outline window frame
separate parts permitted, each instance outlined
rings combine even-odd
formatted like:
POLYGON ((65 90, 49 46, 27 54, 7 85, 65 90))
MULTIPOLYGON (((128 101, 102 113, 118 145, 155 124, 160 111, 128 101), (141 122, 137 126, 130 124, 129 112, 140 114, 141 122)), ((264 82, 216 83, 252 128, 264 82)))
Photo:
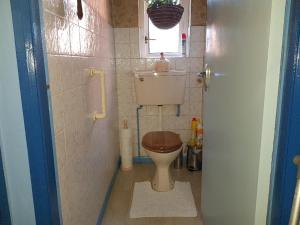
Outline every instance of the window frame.
MULTIPOLYGON (((180 3, 185 9, 180 22, 179 23, 179 30, 180 36, 178 46, 179 44, 179 52, 175 53, 167 52, 166 51, 165 56, 170 57, 188 57, 189 55, 190 32, 191 10, 191 0, 180 0, 180 3), (181 51, 182 47, 181 46, 181 36, 182 32, 187 34, 186 50, 186 55, 183 55, 181 51)), ((148 41, 148 43, 145 43, 145 36, 149 37, 149 23, 149 18, 146 11, 147 9, 147 3, 143 0, 139 0, 139 45, 140 57, 143 58, 156 58, 160 56, 160 53, 152 53, 148 52, 150 51, 149 43, 151 40, 148 41)))

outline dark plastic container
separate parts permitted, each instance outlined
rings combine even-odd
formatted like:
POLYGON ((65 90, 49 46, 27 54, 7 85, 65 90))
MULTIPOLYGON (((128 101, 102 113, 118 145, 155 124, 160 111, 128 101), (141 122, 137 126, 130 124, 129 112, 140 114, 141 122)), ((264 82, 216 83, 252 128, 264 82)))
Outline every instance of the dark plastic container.
POLYGON ((188 146, 187 155, 186 166, 188 170, 193 171, 197 171, 202 170, 202 149, 197 149, 196 147, 188 146))

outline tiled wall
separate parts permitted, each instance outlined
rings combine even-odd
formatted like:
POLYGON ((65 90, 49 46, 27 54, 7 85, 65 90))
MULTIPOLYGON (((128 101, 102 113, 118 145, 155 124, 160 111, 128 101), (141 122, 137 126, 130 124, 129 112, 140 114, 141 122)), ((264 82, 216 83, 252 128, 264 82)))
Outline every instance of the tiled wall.
POLYGON ((45 35, 48 58, 48 65, 55 137, 55 141, 63 221, 64 225, 95 225, 109 184, 116 166, 119 148, 118 141, 118 119, 117 92, 115 70, 113 29, 110 23, 110 12, 108 0, 99 0, 83 1, 84 17, 79 21, 76 15, 76 0, 44 0, 45 35), (107 109, 107 118, 93 122, 89 116, 92 111, 100 108, 99 79, 88 77, 88 68, 104 69, 106 77, 107 109))
MULTIPOLYGON (((163 126, 164 130, 169 130, 180 134, 183 141, 187 142, 191 136, 190 125, 192 117, 200 117, 202 109, 202 85, 197 80, 196 74, 202 70, 203 66, 203 58, 205 46, 205 26, 193 26, 191 29, 190 57, 184 58, 174 58, 170 59, 171 63, 171 69, 183 70, 187 70, 187 76, 185 102, 181 107, 181 116, 176 118, 176 106, 164 106, 163 111, 163 126)), ((139 58, 138 35, 138 28, 114 28, 115 37, 116 59, 116 66, 118 90, 119 116, 119 126, 122 127, 123 121, 128 119, 130 127, 134 130, 134 151, 137 156, 137 137, 136 110, 137 106, 135 102, 135 95, 133 77, 133 71, 138 70, 152 69, 154 64, 155 59, 149 59, 139 58)), ((145 106, 141 111, 141 122, 140 126, 141 130, 140 137, 149 131, 158 130, 158 106, 145 106)), ((144 150, 141 154, 145 155, 144 150)))

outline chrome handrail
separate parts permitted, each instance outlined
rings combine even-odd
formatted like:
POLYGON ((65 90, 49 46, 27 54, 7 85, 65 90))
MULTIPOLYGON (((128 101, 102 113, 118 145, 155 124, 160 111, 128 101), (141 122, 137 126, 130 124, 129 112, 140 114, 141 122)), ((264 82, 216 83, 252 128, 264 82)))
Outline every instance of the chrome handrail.
POLYGON ((291 211, 290 219, 289 221, 289 225, 297 225, 299 224, 300 212, 300 156, 295 156, 293 160, 294 164, 298 167, 297 175, 297 179, 295 191, 292 208, 291 211))

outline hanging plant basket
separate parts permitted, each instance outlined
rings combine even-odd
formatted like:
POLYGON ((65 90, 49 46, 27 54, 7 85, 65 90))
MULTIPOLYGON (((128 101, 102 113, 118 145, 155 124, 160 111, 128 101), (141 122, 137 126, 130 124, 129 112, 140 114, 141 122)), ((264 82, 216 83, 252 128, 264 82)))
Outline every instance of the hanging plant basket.
POLYGON ((150 19, 155 26, 161 29, 169 29, 177 25, 180 21, 184 11, 184 8, 180 5, 163 5, 159 6, 155 6, 149 7, 147 9, 147 13, 150 19))

